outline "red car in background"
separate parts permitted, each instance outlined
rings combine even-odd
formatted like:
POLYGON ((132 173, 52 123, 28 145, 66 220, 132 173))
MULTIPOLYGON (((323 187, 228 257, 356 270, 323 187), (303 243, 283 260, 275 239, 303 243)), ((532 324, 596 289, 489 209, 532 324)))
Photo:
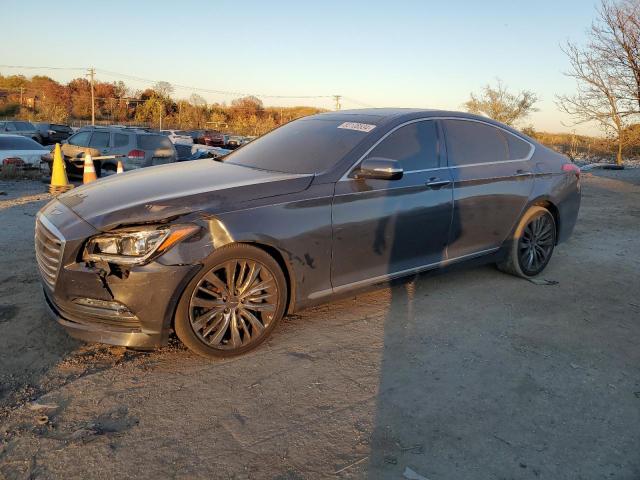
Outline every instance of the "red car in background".
POLYGON ((225 135, 217 131, 213 130, 206 130, 204 133, 204 144, 208 146, 224 147, 226 143, 225 135))

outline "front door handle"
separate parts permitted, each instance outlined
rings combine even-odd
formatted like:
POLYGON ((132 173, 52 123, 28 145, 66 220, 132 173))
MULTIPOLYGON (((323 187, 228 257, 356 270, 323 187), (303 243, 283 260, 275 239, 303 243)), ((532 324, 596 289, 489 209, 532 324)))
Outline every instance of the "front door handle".
POLYGON ((439 188, 450 184, 452 180, 442 179, 441 179, 433 177, 434 178, 430 178, 426 183, 426 186, 432 188, 439 188))

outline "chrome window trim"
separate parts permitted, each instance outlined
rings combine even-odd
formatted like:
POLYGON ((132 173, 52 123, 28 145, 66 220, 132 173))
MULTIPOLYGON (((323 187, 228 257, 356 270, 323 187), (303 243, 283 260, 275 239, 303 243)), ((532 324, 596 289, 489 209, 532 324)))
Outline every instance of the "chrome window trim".
POLYGON ((461 168, 477 166, 529 161, 535 152, 535 145, 524 138, 509 131, 502 127, 483 120, 462 117, 444 116, 413 119, 398 125, 388 132, 370 147, 362 156, 358 158, 340 179, 339 182, 354 179, 349 176, 354 170, 367 156, 375 148, 391 134, 400 128, 413 123, 434 120, 459 120, 479 123, 501 130, 507 134, 515 137, 529 144, 530 148, 529 154, 525 157, 517 159, 511 159, 492 162, 485 162, 463 165, 446 165, 435 168, 407 171, 404 173, 415 173, 434 170, 438 170, 444 168, 461 168))

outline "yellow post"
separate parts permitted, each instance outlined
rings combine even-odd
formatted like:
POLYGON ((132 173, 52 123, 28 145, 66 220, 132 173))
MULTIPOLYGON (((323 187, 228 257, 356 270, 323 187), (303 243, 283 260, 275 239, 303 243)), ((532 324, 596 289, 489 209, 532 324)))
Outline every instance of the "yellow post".
POLYGON ((69 184, 61 151, 60 145, 56 144, 54 151, 54 155, 51 170, 51 181, 49 190, 52 195, 63 193, 74 186, 69 184))

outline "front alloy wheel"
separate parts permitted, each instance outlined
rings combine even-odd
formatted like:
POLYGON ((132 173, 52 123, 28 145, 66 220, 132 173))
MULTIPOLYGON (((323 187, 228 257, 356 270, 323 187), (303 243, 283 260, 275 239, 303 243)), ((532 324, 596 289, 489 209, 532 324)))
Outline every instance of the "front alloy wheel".
POLYGON ((250 245, 234 245, 222 248, 212 255, 211 261, 187 288, 180 303, 176 317, 176 332, 181 340, 191 349, 204 356, 228 356, 243 353, 258 346, 271 332, 284 313, 286 298, 286 285, 282 271, 275 260, 263 251, 250 245))

